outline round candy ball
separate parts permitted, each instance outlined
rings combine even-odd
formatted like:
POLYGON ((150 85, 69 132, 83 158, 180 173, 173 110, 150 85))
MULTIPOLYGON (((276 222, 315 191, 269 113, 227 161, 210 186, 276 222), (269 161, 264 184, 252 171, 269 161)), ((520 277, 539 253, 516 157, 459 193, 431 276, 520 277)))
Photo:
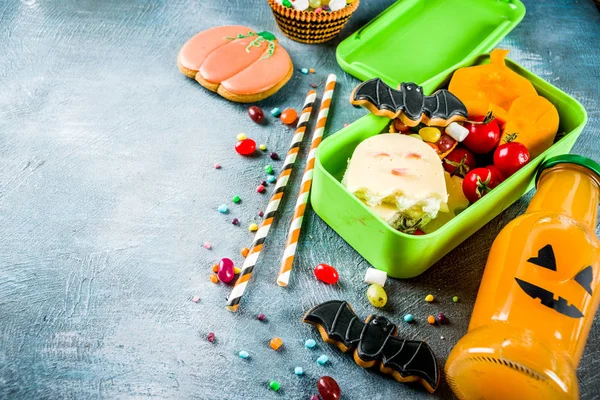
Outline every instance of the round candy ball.
POLYGON ((280 118, 282 122, 288 125, 292 124, 297 119, 298 115, 296 111, 293 109, 289 108, 284 110, 281 114, 280 118))
POLYGON ((387 295, 384 289, 379 284, 373 284, 368 287, 367 293, 367 297, 370 303, 375 307, 379 308, 385 306, 387 302, 387 295))
POLYGON ((254 140, 250 139, 243 139, 245 140, 238 141, 235 145, 235 149, 238 154, 243 155, 250 155, 254 153, 256 149, 256 144, 254 140))
POLYGON ((339 400, 341 397, 341 390, 337 382, 333 378, 328 376, 325 376, 320 378, 317 384, 317 389, 323 400, 339 400))
POLYGON ((255 122, 258 123, 262 122, 264 118, 264 113, 262 109, 260 107, 256 106, 250 106, 248 110, 248 114, 250 118, 251 119, 255 122))
POLYGON ((327 264, 320 264, 315 267, 314 272, 315 277, 319 280, 325 283, 330 284, 334 284, 338 282, 339 278, 339 274, 335 268, 327 264))

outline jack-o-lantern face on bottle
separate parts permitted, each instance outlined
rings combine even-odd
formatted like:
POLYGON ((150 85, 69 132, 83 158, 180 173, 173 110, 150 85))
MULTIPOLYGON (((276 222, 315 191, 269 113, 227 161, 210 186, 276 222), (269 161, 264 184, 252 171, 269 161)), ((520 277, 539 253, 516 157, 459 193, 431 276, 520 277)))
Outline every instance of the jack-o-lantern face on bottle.
MULTIPOLYGON (((516 282, 525 293, 533 299, 540 299, 542 305, 552 309, 565 316, 572 318, 582 318, 584 315, 578 306, 562 296, 549 287, 542 287, 532 282, 528 282, 522 279, 515 277, 516 282)), ((532 257, 527 260, 534 269, 534 266, 556 272, 561 267, 557 264, 552 245, 548 244, 539 250, 537 256, 532 257)), ((571 279, 573 285, 578 285, 591 296, 592 294, 593 271, 592 266, 584 266, 571 279)))

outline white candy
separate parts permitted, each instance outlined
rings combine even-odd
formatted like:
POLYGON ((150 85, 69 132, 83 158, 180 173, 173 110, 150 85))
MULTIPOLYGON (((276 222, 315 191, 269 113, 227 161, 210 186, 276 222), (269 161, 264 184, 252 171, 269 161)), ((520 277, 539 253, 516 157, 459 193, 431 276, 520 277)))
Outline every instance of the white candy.
POLYGON ((469 132, 469 130, 456 122, 452 122, 452 123, 448 125, 445 129, 445 133, 452 137, 454 139, 459 142, 461 142, 468 136, 469 132))
POLYGON ((309 1, 307 0, 294 0, 290 3, 292 3, 294 9, 301 11, 303 11, 309 8, 309 1))
POLYGON ((365 275, 364 281, 369 284, 377 284, 381 286, 382 287, 384 286, 386 282, 387 276, 386 272, 372 268, 368 268, 365 275))
POLYGON ((343 9, 345 6, 346 8, 346 0, 331 0, 329 3, 329 7, 331 11, 337 11, 343 9))

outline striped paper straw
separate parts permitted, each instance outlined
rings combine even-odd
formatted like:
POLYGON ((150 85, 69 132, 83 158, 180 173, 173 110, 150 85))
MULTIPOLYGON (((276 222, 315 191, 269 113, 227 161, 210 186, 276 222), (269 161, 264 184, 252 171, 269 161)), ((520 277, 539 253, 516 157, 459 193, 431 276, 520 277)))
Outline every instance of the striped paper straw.
POLYGON ((324 93, 317 120, 316 128, 313 134, 311 145, 300 188, 292 220, 289 231, 286 245, 277 279, 278 285, 283 287, 288 286, 290 276, 301 229, 304 215, 308 201, 312 182, 316 151, 321 142, 325 127, 336 82, 336 75, 330 74, 327 79, 324 93))
POLYGON ((241 299, 246 289, 268 233, 273 221, 288 181, 298 153, 300 145, 304 136, 316 97, 316 92, 312 90, 307 94, 297 127, 284 162, 284 166, 279 176, 272 196, 267 206, 262 224, 256 233, 248 255, 243 264, 238 278, 227 301, 227 308, 231 311, 237 311, 241 299))

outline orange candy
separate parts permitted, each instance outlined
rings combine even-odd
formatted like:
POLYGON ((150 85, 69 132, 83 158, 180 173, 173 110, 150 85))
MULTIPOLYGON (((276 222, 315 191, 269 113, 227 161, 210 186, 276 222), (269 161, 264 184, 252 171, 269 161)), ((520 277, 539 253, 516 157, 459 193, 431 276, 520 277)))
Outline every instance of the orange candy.
POLYGON ((211 274, 210 277, 211 282, 214 283, 218 283, 219 280, 217 275, 215 274, 211 274))
POLYGON ((249 249, 247 248, 242 248, 241 253, 241 254, 243 257, 247 257, 249 253, 249 249))
POLYGON ((282 339, 277 337, 272 339, 271 340, 269 344, 272 349, 276 351, 283 345, 282 339))
POLYGON ((429 315, 431 316, 428 316, 427 321, 428 323, 434 325, 436 321, 434 316, 433 315, 429 315))
POLYGON ((290 125, 291 124, 296 120, 298 116, 297 112, 293 109, 289 108, 286 108, 282 113, 280 117, 281 121, 286 124, 290 125))
POLYGON ((218 264, 214 264, 212 267, 212 272, 217 273, 218 269, 218 264))

